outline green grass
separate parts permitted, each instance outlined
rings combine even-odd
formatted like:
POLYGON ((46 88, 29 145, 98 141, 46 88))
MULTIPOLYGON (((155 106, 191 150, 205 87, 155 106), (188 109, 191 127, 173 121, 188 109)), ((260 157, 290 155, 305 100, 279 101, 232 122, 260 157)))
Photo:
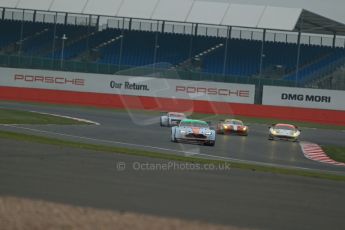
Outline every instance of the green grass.
POLYGON ((64 147, 77 148, 81 149, 105 152, 112 153, 125 154, 129 155, 146 157, 155 158, 166 160, 178 161, 194 163, 207 164, 230 164, 231 168, 236 168, 240 169, 264 172, 298 176, 301 176, 339 181, 345 181, 345 176, 335 174, 325 173, 317 171, 302 170, 257 165, 253 164, 241 163, 228 161, 214 160, 183 156, 162 153, 143 150, 125 148, 91 144, 77 142, 51 138, 34 135, 29 135, 20 133, 4 131, 0 131, 0 138, 12 139, 20 141, 34 142, 37 143, 53 145, 64 147))
POLYGON ((336 161, 345 163, 345 147, 329 146, 322 146, 323 149, 329 157, 336 161))
POLYGON ((54 124, 65 125, 82 124, 86 124, 88 123, 78 121, 71 119, 65 118, 49 115, 26 111, 17 110, 9 109, 0 109, 0 124, 54 124))

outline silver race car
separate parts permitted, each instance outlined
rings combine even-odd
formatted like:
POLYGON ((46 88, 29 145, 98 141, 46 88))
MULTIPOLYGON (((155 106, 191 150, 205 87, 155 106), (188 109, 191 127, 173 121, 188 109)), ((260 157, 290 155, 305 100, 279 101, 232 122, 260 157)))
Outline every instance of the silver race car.
POLYGON ((214 146, 215 144, 216 139, 216 135, 215 130, 211 130, 207 122, 199 120, 187 119, 185 119, 180 122, 179 126, 175 126, 171 128, 171 141, 174 142, 187 142, 200 143, 205 145, 214 146))
POLYGON ((169 112, 165 115, 162 115, 160 118, 160 126, 163 127, 169 127, 179 125, 180 121, 187 118, 186 117, 185 114, 176 112, 169 112))
POLYGON ((269 135, 268 139, 270 140, 279 139, 289 140, 298 141, 298 137, 300 136, 301 131, 296 126, 289 124, 274 124, 270 127, 269 128, 269 135))

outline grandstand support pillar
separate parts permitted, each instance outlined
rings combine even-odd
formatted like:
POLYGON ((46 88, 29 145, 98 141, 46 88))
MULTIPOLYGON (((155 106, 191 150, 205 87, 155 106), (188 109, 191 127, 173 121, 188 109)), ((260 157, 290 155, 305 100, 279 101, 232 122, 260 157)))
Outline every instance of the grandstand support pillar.
POLYGON ((198 24, 192 24, 192 28, 190 41, 189 54, 189 60, 191 60, 193 51, 193 44, 194 36, 197 36, 198 26, 198 24))
POLYGON ((332 48, 335 48, 336 38, 336 33, 334 33, 333 36, 332 48))
POLYGON ((263 32, 262 42, 261 46, 260 59, 259 74, 259 82, 262 76, 263 61, 264 55, 264 48, 266 36, 266 29, 264 29, 263 32))
POLYGON ((98 16, 97 15, 96 26, 98 29, 99 31, 100 25, 100 16, 98 16))
POLYGON ((3 15, 1 16, 3 21, 5 18, 5 13, 6 9, 3 9, 2 14, 3 15))
POLYGON ((296 87, 298 82, 299 66, 300 59, 301 45, 301 30, 298 31, 297 47, 297 58, 296 58, 297 60, 296 65, 295 80, 295 85, 296 87))
POLYGON ((62 42, 61 57, 60 68, 62 71, 63 67, 64 52, 65 45, 65 41, 67 40, 67 37, 64 33, 62 37, 61 38, 62 42))
POLYGON ((260 104, 262 103, 262 99, 263 89, 261 82, 262 74, 263 65, 264 57, 264 48, 266 37, 266 29, 263 29, 263 33, 261 46, 260 57, 260 62, 259 71, 258 84, 256 84, 255 97, 255 102, 256 104, 260 104))
POLYGON ((162 21, 161 32, 162 33, 164 33, 165 27, 165 21, 162 21))
MULTIPOLYGON (((132 18, 130 18, 129 21, 129 26, 128 30, 131 31, 132 25, 132 18)), ((124 27, 124 23, 125 19, 123 19, 123 29, 124 27)), ((140 27, 141 27, 141 26, 140 25, 140 27)))
POLYGON ((157 21, 157 24, 155 36, 154 50, 153 63, 153 72, 155 76, 156 66, 157 56, 157 52, 159 47, 158 43, 159 31, 159 21, 157 21))
POLYGON ((88 57, 89 59, 91 51, 90 47, 90 43, 89 39, 90 37, 90 33, 92 30, 92 15, 89 15, 88 22, 87 32, 86 47, 88 54, 89 55, 88 57))
POLYGON ((197 36, 198 34, 198 24, 195 24, 194 32, 194 36, 197 36))
MULTIPOLYGON (((54 55, 55 47, 56 40, 57 36, 56 38, 57 24, 57 15, 58 17, 57 12, 54 16, 54 30, 53 34, 52 47, 52 60, 54 59, 54 55)), ((54 63, 53 60, 52 63, 54 63)))
POLYGON ((65 16, 64 21, 64 25, 67 25, 68 19, 68 13, 66 13, 65 16))
POLYGON ((223 76, 225 76, 226 72, 226 67, 228 52, 229 40, 231 36, 232 27, 231 26, 229 27, 228 25, 227 30, 227 35, 225 43, 224 57, 223 68, 223 76))
POLYGON ((33 17, 33 22, 36 22, 36 18, 37 12, 38 11, 34 10, 33 17))
POLYGON ((21 25, 20 36, 19 45, 18 52, 18 56, 21 56, 22 47, 23 43, 24 29, 24 18, 25 12, 23 9, 22 14, 22 20, 21 25))
POLYGON ((121 36, 120 47, 119 56, 118 67, 118 71, 120 70, 122 61, 123 45, 124 33, 125 19, 124 17, 122 23, 121 36))

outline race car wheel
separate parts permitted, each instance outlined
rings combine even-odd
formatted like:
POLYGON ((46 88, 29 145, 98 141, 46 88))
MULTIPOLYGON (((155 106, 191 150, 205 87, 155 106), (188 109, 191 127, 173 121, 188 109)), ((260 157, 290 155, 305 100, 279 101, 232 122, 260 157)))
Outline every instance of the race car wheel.
POLYGON ((175 143, 177 143, 176 136, 175 138, 175 133, 172 133, 171 137, 171 141, 175 143))
POLYGON ((205 145, 210 146, 214 146, 215 145, 215 141, 209 141, 205 143, 205 145))

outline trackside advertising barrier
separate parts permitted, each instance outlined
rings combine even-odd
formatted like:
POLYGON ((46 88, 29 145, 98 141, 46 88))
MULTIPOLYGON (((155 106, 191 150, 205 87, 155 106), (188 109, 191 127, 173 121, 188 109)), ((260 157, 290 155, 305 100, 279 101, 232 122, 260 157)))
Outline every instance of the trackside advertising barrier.
POLYGON ((254 117, 302 121, 341 125, 345 125, 344 92, 288 88, 284 87, 264 87, 263 105, 254 105, 255 85, 179 80, 145 77, 122 76, 52 71, 5 68, 0 68, 0 100, 5 100, 25 102, 42 102, 46 103, 91 106, 107 108, 120 108, 127 109, 130 114, 130 109, 184 112, 188 113, 193 112, 211 114, 226 114, 230 116, 238 115, 254 117))
POLYGON ((11 87, 37 89, 94 93, 122 95, 161 98, 168 98, 205 101, 224 102, 250 104, 254 104, 255 87, 254 85, 222 83, 199 81, 193 81, 166 79, 160 78, 108 75, 53 71, 24 69, 0 68, 0 86, 7 87, 11 87))
POLYGON ((267 105, 284 106, 291 107, 312 108, 319 109, 340 110, 345 111, 345 91, 327 90, 315 89, 297 88, 285 87, 267 86, 263 86, 263 95, 262 104, 267 105))

